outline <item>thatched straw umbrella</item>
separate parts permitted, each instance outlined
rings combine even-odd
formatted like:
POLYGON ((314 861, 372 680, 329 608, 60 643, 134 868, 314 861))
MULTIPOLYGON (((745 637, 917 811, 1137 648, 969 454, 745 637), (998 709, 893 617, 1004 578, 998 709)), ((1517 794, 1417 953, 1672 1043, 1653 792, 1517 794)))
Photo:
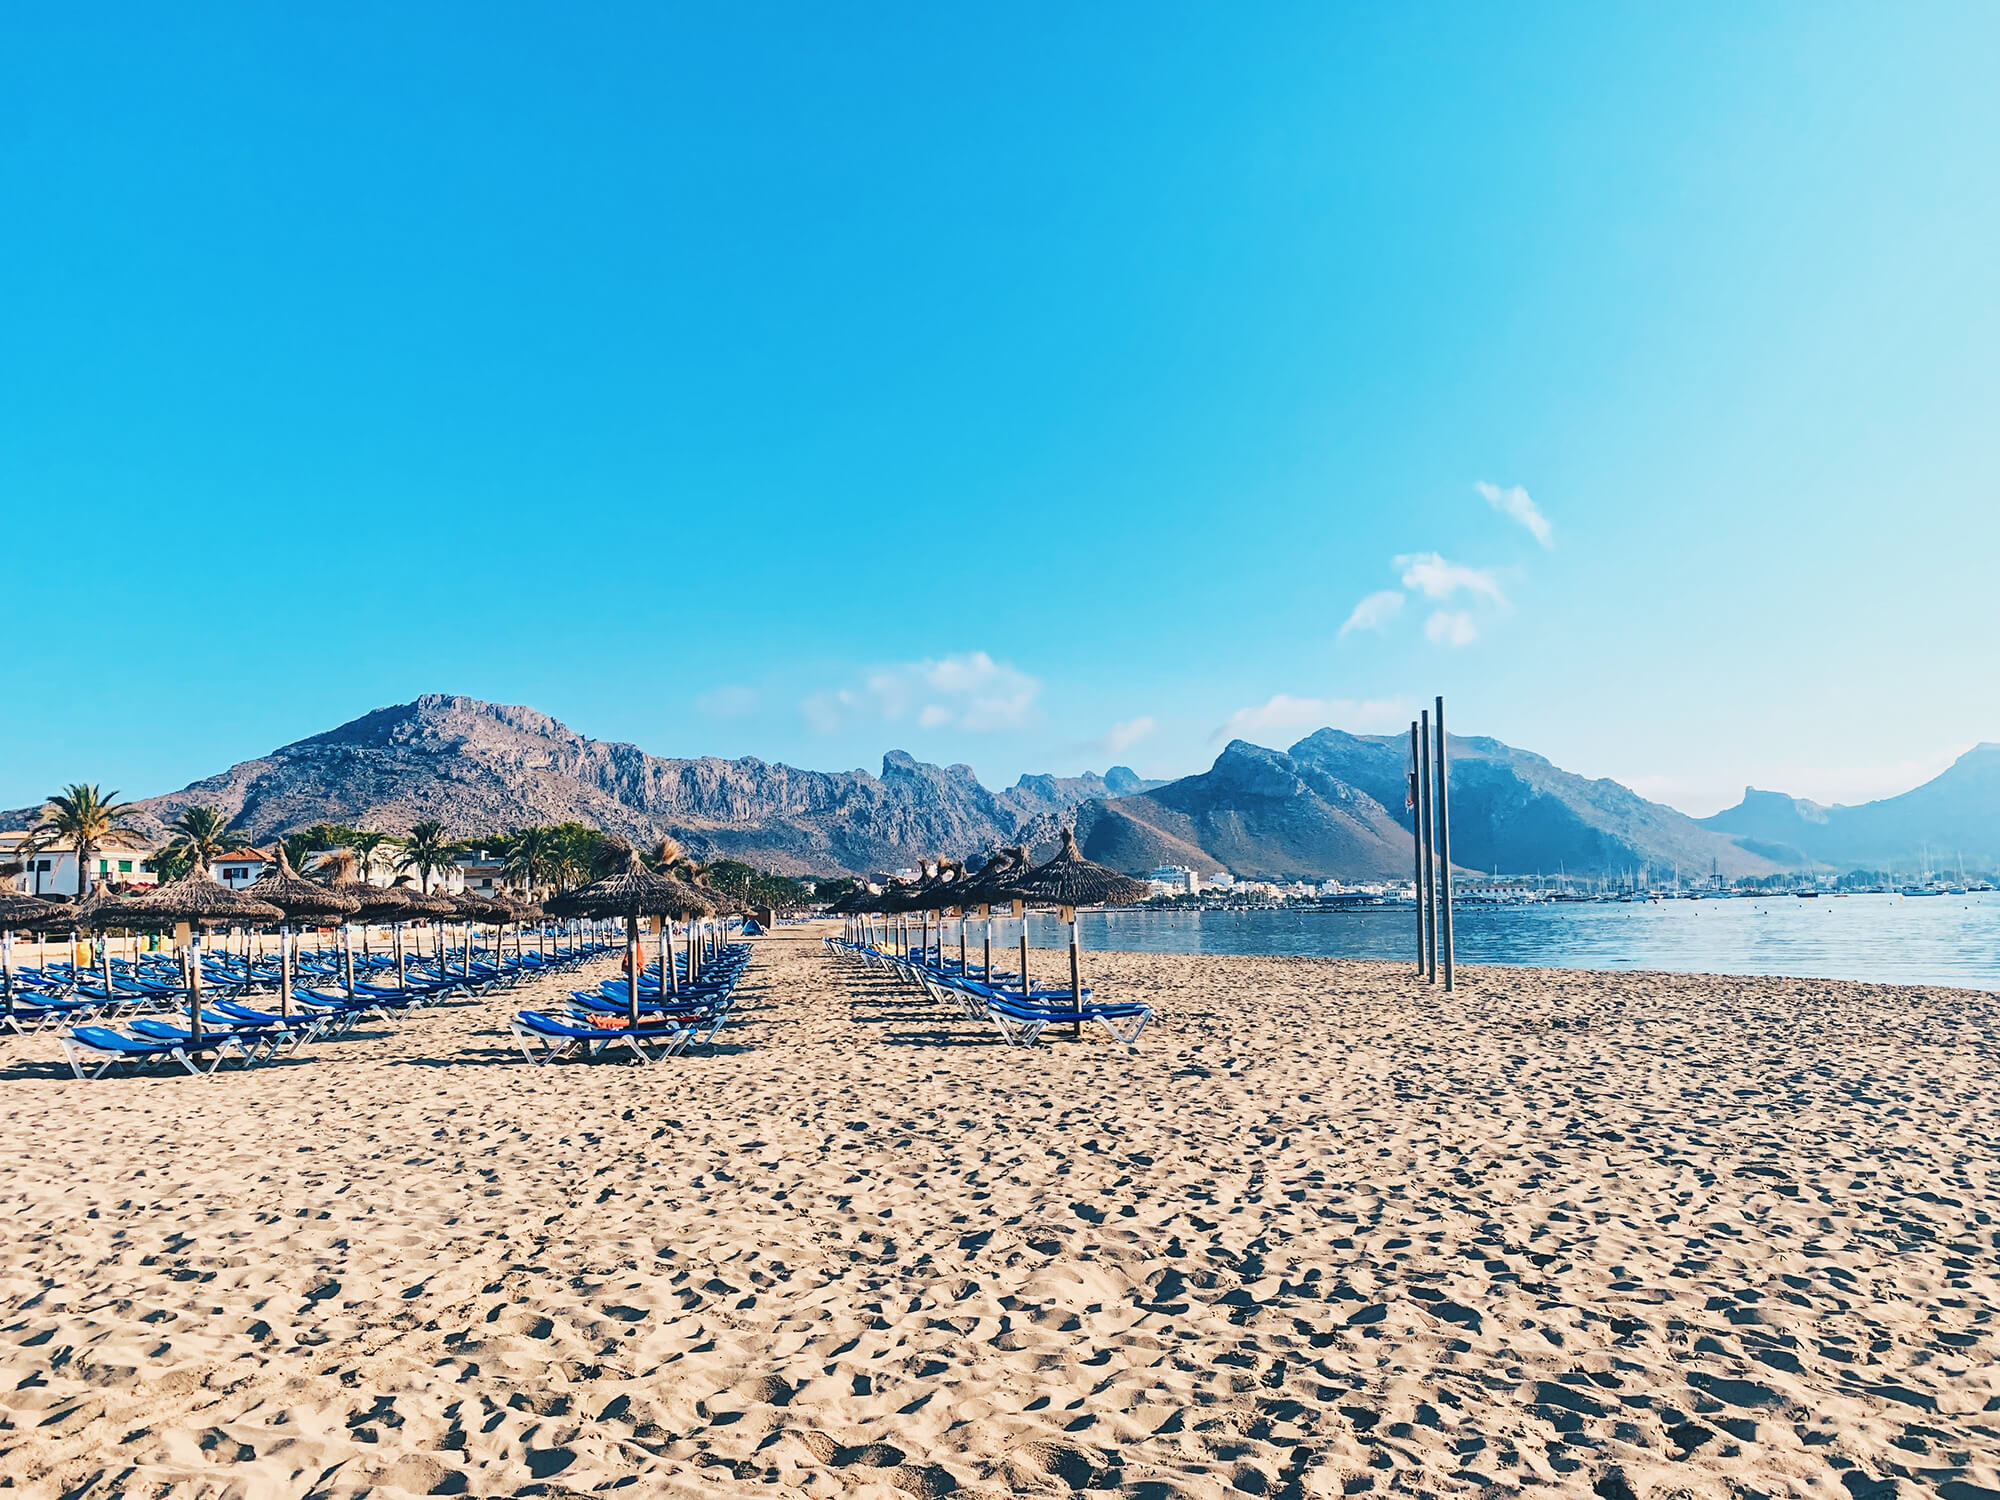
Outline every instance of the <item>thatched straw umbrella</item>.
POLYGON ((203 927, 225 922, 262 923, 283 921, 284 913, 279 907, 212 881, 205 864, 198 861, 185 876, 121 903, 119 910, 102 914, 103 925, 134 926, 174 925, 188 974, 190 1031, 198 1041, 202 1031, 200 996, 202 975, 200 934, 203 927), (183 942, 178 929, 186 926, 189 935, 183 942))
POLYGON ((293 924, 314 925, 342 923, 360 909, 358 899, 314 880, 304 878, 294 871, 282 841, 277 844, 277 864, 244 892, 276 907, 283 913, 280 944, 280 981, 281 1015, 288 1017, 293 985, 293 924))
POLYGON ((353 997, 355 984, 352 932, 353 921, 373 899, 378 897, 382 889, 355 877, 360 865, 352 849, 336 848, 328 853, 316 870, 314 878, 336 893, 355 902, 354 912, 341 920, 339 929, 342 951, 344 986, 349 997, 353 997))
MULTIPOLYGON (((71 908, 71 935, 73 945, 81 931, 88 930, 97 934, 95 941, 98 955, 100 981, 108 999, 113 993, 109 930, 115 928, 133 930, 126 918, 130 903, 107 886, 99 884, 93 887, 91 893, 71 908)), ((134 932, 134 968, 137 969, 138 939, 134 932)), ((71 965, 74 971, 74 952, 71 965)))
MULTIPOLYGON (((1150 888, 1145 883, 1083 858, 1072 828, 1063 828, 1058 855, 1014 880, 1013 889, 1023 901, 1055 905, 1070 930, 1070 971, 1072 994, 1077 1013, 1074 1035, 1081 1036, 1081 1011, 1080 946, 1076 913, 1079 906, 1142 900, 1150 888)), ((1023 996, 1028 995, 1026 924, 1023 920, 1023 996)))
POLYGON ((14 963, 12 953, 13 935, 16 930, 32 931, 63 930, 74 920, 74 908, 65 903, 54 902, 20 892, 0 890, 0 996, 4 996, 4 1014, 11 1022, 15 1007, 14 963))
POLYGON ((391 926, 399 989, 407 989, 407 969, 402 927, 406 921, 451 915, 454 909, 452 901, 441 893, 426 893, 406 875, 387 888, 379 888, 373 901, 364 901, 360 914, 363 921, 387 921, 391 926))
MULTIPOLYGON (((961 866, 946 857, 935 860, 933 872, 910 897, 911 908, 923 914, 924 922, 921 945, 927 961, 930 944, 930 912, 938 913, 939 969, 943 968, 947 913, 963 901, 963 871, 961 866)), ((963 968, 963 926, 961 922, 961 968, 963 968)))
POLYGON ((499 932, 511 918, 512 907, 498 900, 485 897, 469 890, 446 894, 452 903, 453 915, 466 924, 466 937, 461 969, 462 974, 469 977, 475 927, 480 924, 495 925, 497 946, 499 932))
MULTIPOLYGON (((969 877, 959 896, 968 906, 977 905, 982 921, 983 966, 981 982, 990 985, 992 981, 992 905, 996 902, 1017 902, 1009 883, 1014 876, 1026 873, 1030 863, 1026 848, 1019 846, 1011 846, 1000 850, 976 873, 969 877)), ((1027 945, 1023 925, 1023 949, 1027 945)))
POLYGON ((41 901, 44 911, 38 914, 31 908, 24 908, 17 925, 18 930, 34 933, 36 941, 36 964, 38 968, 46 965, 46 943, 52 935, 67 933, 71 936, 73 956, 75 936, 80 920, 78 907, 67 898, 52 894, 28 899, 41 901))
MULTIPOLYGON (((662 917, 705 903, 682 882, 649 870, 637 851, 627 848, 624 870, 576 891, 556 898, 549 905, 558 915, 590 917, 624 917, 626 924, 626 962, 628 985, 628 1020, 633 1026, 639 1023, 639 918, 643 916, 662 917)), ((666 983, 670 971, 663 965, 662 981, 666 983)))

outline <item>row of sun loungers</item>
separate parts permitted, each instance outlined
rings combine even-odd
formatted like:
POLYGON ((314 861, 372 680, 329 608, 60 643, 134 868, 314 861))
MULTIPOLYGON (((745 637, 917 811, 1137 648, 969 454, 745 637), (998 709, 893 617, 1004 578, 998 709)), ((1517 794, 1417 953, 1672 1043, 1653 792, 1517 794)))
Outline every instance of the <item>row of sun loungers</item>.
POLYGON ((181 1069, 197 1075, 211 1075, 227 1061, 249 1066, 313 1042, 347 1035, 364 1018, 385 1018, 461 996, 479 996, 573 968, 612 949, 604 943, 583 943, 546 953, 500 954, 446 954, 444 962, 407 963, 400 983, 393 962, 358 960, 351 990, 341 961, 299 962, 289 1016, 275 1010, 280 982, 276 967, 248 966, 240 958, 212 973, 205 964, 199 1037, 189 1028, 191 996, 185 986, 161 980, 179 975, 172 964, 114 965, 108 990, 101 970, 69 971, 68 965, 16 971, 20 985, 8 1023, 16 1033, 63 1027, 59 1045, 77 1078, 95 1078, 120 1069, 181 1069))
POLYGON ((639 977, 636 1012, 625 975, 603 981, 594 991, 573 990, 563 1015, 526 1009, 515 1014, 511 1029, 516 1044, 529 1062, 543 1065, 560 1060, 596 1060, 628 1052, 648 1066, 714 1040, 727 1019, 751 951, 746 944, 730 944, 704 964, 691 982, 681 955, 669 956, 674 968, 664 987, 658 964, 648 966, 639 977))
POLYGON ((1008 1045, 1032 1046, 1051 1025, 1089 1022, 1099 1025, 1113 1040, 1128 1046, 1135 1044, 1154 1015, 1151 1007, 1139 1002, 1100 1002, 1085 988, 1079 1001, 1069 989, 1022 991, 1019 973, 998 970, 986 975, 976 964, 965 964, 934 946, 927 949, 887 950, 829 935, 823 941, 830 954, 851 965, 886 973, 910 987, 923 990, 940 1003, 953 1006, 970 1019, 989 1021, 1008 1045))

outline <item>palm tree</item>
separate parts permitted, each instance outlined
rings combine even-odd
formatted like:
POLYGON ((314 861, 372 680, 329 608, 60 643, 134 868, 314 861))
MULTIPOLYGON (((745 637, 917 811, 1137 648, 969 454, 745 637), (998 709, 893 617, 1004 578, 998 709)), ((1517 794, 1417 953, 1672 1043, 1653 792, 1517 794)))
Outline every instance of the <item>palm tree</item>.
POLYGON ((111 834, 135 832, 124 820, 134 805, 117 802, 117 792, 103 793, 95 783, 70 784, 63 793, 49 798, 44 808, 41 822, 34 828, 29 853, 57 846, 73 851, 77 860, 78 899, 82 899, 90 893, 89 858, 111 834))
POLYGON ((399 841, 400 851, 396 857, 398 869, 418 872, 422 889, 427 895, 429 882, 433 875, 455 868, 460 851, 459 845, 447 837, 442 822, 424 821, 414 824, 406 837, 399 841))
POLYGON ((550 874, 558 863, 559 837, 555 829, 544 825, 536 825, 514 831, 507 837, 503 860, 503 869, 506 874, 519 878, 528 896, 532 899, 540 877, 550 874))
POLYGON ((352 831, 343 841, 346 846, 354 851, 359 869, 359 878, 364 882, 371 881, 376 860, 383 845, 390 840, 386 833, 371 831, 352 831))
POLYGON ((622 869, 631 847, 624 839, 608 835, 580 823, 566 822, 550 829, 554 850, 547 872, 559 888, 565 891, 622 869))
POLYGON ((193 805, 184 809, 170 826, 172 838, 160 856, 173 861, 185 869, 197 864, 210 865, 239 843, 239 837, 229 833, 228 820, 220 810, 211 806, 193 805))
MULTIPOLYGON (((320 822, 311 825, 296 837, 304 840, 303 852, 321 852, 346 845, 353 836, 355 831, 342 825, 320 822)), ((288 848, 288 854, 293 855, 295 864, 298 851, 288 848)))
POLYGON ((296 871, 306 871, 310 856, 329 848, 330 844, 319 842, 312 828, 304 831, 282 836, 278 841, 283 848, 288 861, 296 871))

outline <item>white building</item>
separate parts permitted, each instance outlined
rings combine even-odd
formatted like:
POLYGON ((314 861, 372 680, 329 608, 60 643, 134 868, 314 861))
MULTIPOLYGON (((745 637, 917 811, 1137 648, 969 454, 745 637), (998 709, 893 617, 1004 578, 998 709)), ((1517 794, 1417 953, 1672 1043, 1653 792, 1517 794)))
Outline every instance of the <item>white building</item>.
POLYGON ((240 847, 218 856, 210 865, 211 878, 233 889, 241 889, 255 882, 275 863, 275 856, 249 847, 240 847))
MULTIPOLYGON (((0 833, 0 864, 20 863, 24 868, 9 883, 12 889, 33 894, 74 897, 78 889, 76 855, 72 849, 53 847, 30 853, 23 852, 32 835, 19 830, 0 833)), ((152 848, 133 839, 120 838, 116 843, 109 841, 89 858, 89 873, 92 884, 145 885, 155 884, 150 859, 152 848)))
POLYGON ((1193 870, 1182 866, 1164 865, 1154 869, 1147 878, 1156 889, 1156 894, 1197 894, 1202 888, 1201 877, 1193 870))

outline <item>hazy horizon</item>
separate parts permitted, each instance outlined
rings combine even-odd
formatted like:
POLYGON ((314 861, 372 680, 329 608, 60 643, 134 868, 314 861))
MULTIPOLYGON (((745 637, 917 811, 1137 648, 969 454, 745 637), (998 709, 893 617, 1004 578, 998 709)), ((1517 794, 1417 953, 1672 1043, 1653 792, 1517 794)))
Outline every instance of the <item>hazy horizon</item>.
MULTIPOLYGON (((778 756, 758 755, 755 751, 720 758, 731 759, 752 758, 768 762, 781 762, 805 770, 837 773, 857 770, 879 775, 885 755, 905 751, 930 764, 969 764, 988 790, 1000 791, 1014 784, 1023 775, 1052 774, 1062 776, 1075 776, 1094 773, 1100 776, 1115 766, 1127 764, 1114 755, 1100 763, 1081 765, 1061 771, 1030 768, 1001 777, 985 771, 975 762, 932 759, 912 751, 907 744, 885 742, 880 752, 867 761, 844 765, 790 761, 778 756)), ((377 704, 279 744, 231 754, 226 761, 170 785, 119 786, 114 788, 129 800, 147 798, 179 791, 196 781, 221 772, 234 765, 263 757, 292 744, 330 731, 397 704, 377 704)), ((1796 796, 1804 795, 1783 787, 1757 786, 1751 782, 1726 801, 1699 811, 1651 795, 1644 788, 1625 783, 1638 793, 1694 817, 1704 817, 1733 805, 1750 789, 1796 796)), ((1261 739, 1251 734, 1227 736, 1282 753, 1319 728, 1347 729, 1347 725, 1316 725, 1283 738, 1261 739)), ((1934 777, 1977 745, 1968 745, 1956 751, 1931 770, 1907 784, 1894 786, 1875 797, 1857 798, 1855 802, 1865 802, 1911 790, 1934 777)), ((1199 764, 1167 774, 1157 774, 1126 765, 1146 780, 1172 781, 1209 770, 1223 746, 1218 741, 1213 752, 1199 764)), ((650 755, 668 759, 691 759, 715 753, 701 750, 664 750, 638 742, 628 742, 650 755)), ((38 805, 47 793, 10 798, 0 789, 0 807, 18 808, 38 805)), ((1500 738, 1486 735, 1478 726, 1462 727, 1454 717, 1449 724, 1452 737, 1500 738)), ((549 715, 568 728, 590 739, 604 740, 610 737, 593 733, 589 727, 566 722, 558 715, 549 715)), ((1395 734, 1394 730, 1348 729, 1352 733, 1367 735, 1395 734)), ((1545 755, 1536 745, 1509 742, 1516 749, 1545 755)), ((1584 775, 1592 774, 1546 756, 1562 769, 1584 775)), ((503 705, 545 711, 532 704, 503 705)), ((445 697, 471 697, 465 694, 434 694, 445 697)), ((50 786, 49 791, 59 790, 61 783, 50 786)))

